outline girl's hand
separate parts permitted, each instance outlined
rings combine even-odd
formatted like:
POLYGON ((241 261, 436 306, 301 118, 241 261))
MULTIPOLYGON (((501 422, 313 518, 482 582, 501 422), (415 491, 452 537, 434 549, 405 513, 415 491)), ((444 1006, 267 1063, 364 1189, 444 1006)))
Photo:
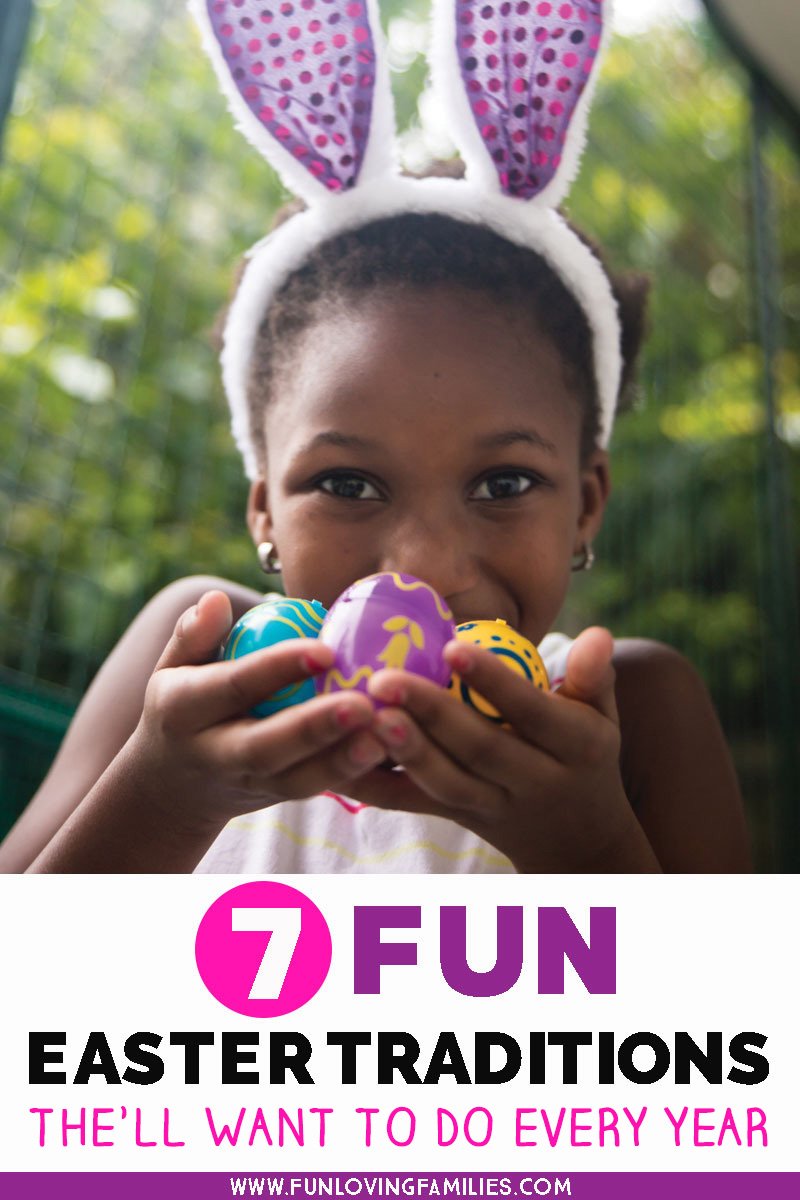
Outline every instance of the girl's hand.
POLYGON ((148 682, 142 715, 136 728, 87 793, 27 869, 33 873, 116 872, 191 872, 231 817, 292 797, 306 797, 332 785, 351 791, 353 781, 384 757, 383 747, 368 729, 374 713, 370 700, 362 694, 320 697, 262 720, 248 716, 251 707, 288 683, 308 677, 331 663, 331 650, 313 640, 287 643, 229 662, 213 661, 232 623, 231 605, 225 593, 211 591, 181 617, 148 682))
POLYGON ((449 665, 499 710, 513 731, 495 725, 429 682, 403 671, 380 671, 370 680, 369 693, 391 706, 377 713, 371 729, 403 772, 371 772, 349 794, 378 807, 405 809, 449 817, 478 834, 506 855, 520 871, 657 871, 659 866, 626 797, 619 770, 620 732, 614 693, 613 640, 605 629, 591 628, 579 636, 570 652, 565 682, 557 692, 543 693, 507 668, 486 650, 451 641, 444 652, 449 665))
POLYGON ((374 712, 368 697, 357 693, 322 696, 264 719, 250 716, 250 708, 278 690, 327 668, 334 659, 330 648, 313 640, 292 640, 232 661, 215 661, 219 646, 230 630, 232 617, 229 599, 223 592, 208 592, 180 618, 148 684, 142 718, 133 739, 136 757, 145 765, 152 784, 173 806, 185 796, 197 817, 222 825, 232 816, 290 798, 306 797, 330 787, 344 790, 386 756, 382 744, 368 731, 374 712))

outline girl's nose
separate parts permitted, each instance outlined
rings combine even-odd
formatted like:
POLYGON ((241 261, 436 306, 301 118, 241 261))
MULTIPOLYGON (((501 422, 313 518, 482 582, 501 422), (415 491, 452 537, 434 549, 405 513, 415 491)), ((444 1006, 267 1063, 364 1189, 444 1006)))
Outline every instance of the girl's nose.
POLYGON ((426 582, 448 600, 473 588, 477 579, 474 558, 465 540, 464 531, 457 529, 447 522, 433 522, 425 517, 411 521, 406 521, 390 534, 383 544, 380 570, 398 572, 412 575, 426 582))

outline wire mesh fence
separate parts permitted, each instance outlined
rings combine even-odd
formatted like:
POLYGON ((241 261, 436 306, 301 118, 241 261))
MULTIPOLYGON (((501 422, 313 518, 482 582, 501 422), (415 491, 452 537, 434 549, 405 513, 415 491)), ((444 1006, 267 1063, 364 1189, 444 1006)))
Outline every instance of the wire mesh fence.
MULTIPOLYGON (((76 703, 116 638, 152 592, 183 573, 213 573, 257 585, 258 569, 244 527, 245 482, 228 431, 209 332, 227 295, 236 258, 265 231, 283 193, 273 175, 234 130, 182 5, 96 0, 39 0, 8 121, 0 170, 0 750, 0 828, 9 824, 45 772, 76 703)), ((778 470, 785 482, 783 519, 789 527, 796 502, 800 413, 800 232, 793 217, 800 192, 796 144, 775 124, 763 147, 773 194, 780 279, 775 285, 779 348, 772 364, 778 396, 777 436, 767 453, 762 342, 754 302, 754 204, 750 170, 751 116, 748 82, 700 17, 618 40, 607 63, 593 118, 591 145, 570 208, 575 219, 604 242, 616 262, 648 271, 654 282, 651 330, 637 410, 619 423, 614 450, 615 490, 593 575, 580 581, 562 617, 568 633, 600 620, 620 634, 661 638, 689 655, 711 688, 740 771, 760 867, 773 869, 781 860, 781 809, 794 804, 785 769, 796 753, 797 628, 781 629, 782 662, 769 658, 767 634, 776 634, 767 584, 783 589, 785 624, 795 619, 796 526, 784 575, 775 581, 769 553, 772 517, 765 506, 766 482, 778 470), (775 670, 791 687, 777 689, 775 670)), ((412 114, 424 73, 419 49, 425 4, 381 4, 389 29, 399 110, 410 121, 403 145, 411 157, 437 149, 436 131, 412 114)))

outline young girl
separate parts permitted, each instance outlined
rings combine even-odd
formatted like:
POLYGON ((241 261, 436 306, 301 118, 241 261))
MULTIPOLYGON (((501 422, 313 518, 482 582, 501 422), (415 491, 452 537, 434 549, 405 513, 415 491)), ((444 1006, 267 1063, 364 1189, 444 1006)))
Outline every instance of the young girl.
MULTIPOLYGON (((481 649, 451 642, 444 653, 448 664, 501 711, 507 727, 496 726, 420 678, 392 669, 372 676, 369 692, 327 695, 259 721, 248 715, 251 706, 283 686, 329 667, 333 651, 318 642, 292 642, 227 663, 215 660, 234 619, 262 598, 255 591, 213 578, 187 579, 170 586, 144 609, 101 669, 80 708, 48 778, 0 851, 5 871, 739 871, 749 866, 740 798, 724 739, 702 683, 684 658, 655 642, 617 640, 601 628, 588 629, 572 643, 551 633, 573 569, 590 565, 610 486, 607 445, 615 403, 630 377, 642 322, 642 291, 612 277, 550 207, 564 194, 559 162, 540 149, 524 157, 536 170, 518 170, 512 118, 505 148, 480 103, 494 91, 479 74, 504 70, 470 54, 476 40, 523 45, 515 30, 526 28, 538 55, 518 50, 507 94, 527 92, 521 121, 562 101, 537 98, 545 45, 581 45, 576 34, 601 42, 602 3, 562 7, 552 23, 540 4, 536 24, 494 28, 501 7, 456 5, 474 17, 456 36, 443 19, 439 42, 460 55, 458 75, 444 76, 470 122, 462 144, 477 181, 391 179, 377 160, 385 133, 388 90, 363 4, 335 10, 360 76, 341 73, 326 124, 321 64, 310 75, 306 118, 317 114, 305 154, 291 108, 266 106, 257 86, 262 39, 250 38, 245 66, 240 45, 264 7, 210 2, 204 25, 216 64, 245 112, 240 118, 262 149, 266 130, 281 143, 269 151, 309 204, 255 251, 228 319, 224 365, 236 432, 252 480, 247 523, 265 569, 281 567, 286 594, 331 602, 354 580, 379 571, 401 571, 423 578, 445 597, 457 622, 500 617, 541 647, 555 690, 542 694, 481 649), (503 195, 490 194, 485 162, 497 165, 503 195), (371 127, 358 104, 358 88, 370 92, 371 127), (346 153, 320 155, 329 137, 346 153)), ((273 36, 296 44, 331 12, 326 0, 303 0, 305 27, 274 25, 273 36)), ((563 161, 578 157, 571 143, 584 100, 565 112, 563 161)))

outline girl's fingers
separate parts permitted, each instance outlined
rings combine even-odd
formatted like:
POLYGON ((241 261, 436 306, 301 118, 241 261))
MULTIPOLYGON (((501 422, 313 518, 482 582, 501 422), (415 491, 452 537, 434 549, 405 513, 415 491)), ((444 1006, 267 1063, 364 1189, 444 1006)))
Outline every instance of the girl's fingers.
POLYGON ((223 591, 208 591, 202 596, 194 607, 189 609, 179 618, 174 631, 154 670, 207 663, 215 659, 221 642, 225 639, 232 625, 232 612, 229 598, 223 591))
POLYGON ((386 703, 401 705, 427 733, 468 771, 494 782, 507 778, 507 771, 519 766, 520 754, 527 759, 532 750, 538 750, 560 761, 568 761, 575 745, 581 714, 572 712, 553 695, 543 693, 527 680, 511 671, 491 653, 480 648, 451 643, 458 653, 458 669, 471 687, 493 704, 514 732, 503 729, 435 685, 404 672, 381 671, 370 682, 370 694, 386 703))
POLYGON ((233 765, 236 787, 246 793, 297 798, 314 794, 325 788, 341 786, 370 771, 386 757, 385 749, 369 729, 374 711, 368 699, 358 692, 345 695, 325 696, 283 711, 263 720, 241 721, 208 729, 199 736, 210 768, 217 761, 224 761, 228 769, 233 765))
POLYGON ((161 715, 162 724, 182 733, 200 730, 235 717, 247 715, 253 707, 289 685, 302 683, 331 664, 334 651, 314 639, 295 639, 228 661, 211 663, 198 667, 156 670, 148 687, 147 705, 161 715))
MULTIPOLYGON (((373 731, 385 745, 391 757, 406 773, 411 781, 439 804, 438 815, 466 818, 482 822, 498 815, 498 810, 506 806, 507 794, 500 783, 489 777, 495 772, 477 773, 468 769, 458 760, 429 737, 406 712, 396 709, 386 709, 378 713, 373 723, 373 731)), ((498 770, 497 775, 508 780, 511 764, 506 760, 505 771, 498 770)), ((500 757, 506 757, 501 750, 500 757)))
POLYGON ((495 656, 480 648, 453 642, 445 649, 445 657, 476 691, 492 703, 519 737, 565 765, 585 756, 594 757, 618 734, 618 720, 614 688, 615 673, 611 664, 614 642, 608 630, 593 628, 585 631, 576 640, 570 652, 564 684, 554 693, 546 693, 532 686, 528 680, 510 670, 495 656))
POLYGON ((421 789, 405 770, 386 770, 379 768, 347 783, 347 794, 355 800, 377 808, 418 814, 453 817, 452 807, 447 811, 443 811, 443 806, 421 789))

